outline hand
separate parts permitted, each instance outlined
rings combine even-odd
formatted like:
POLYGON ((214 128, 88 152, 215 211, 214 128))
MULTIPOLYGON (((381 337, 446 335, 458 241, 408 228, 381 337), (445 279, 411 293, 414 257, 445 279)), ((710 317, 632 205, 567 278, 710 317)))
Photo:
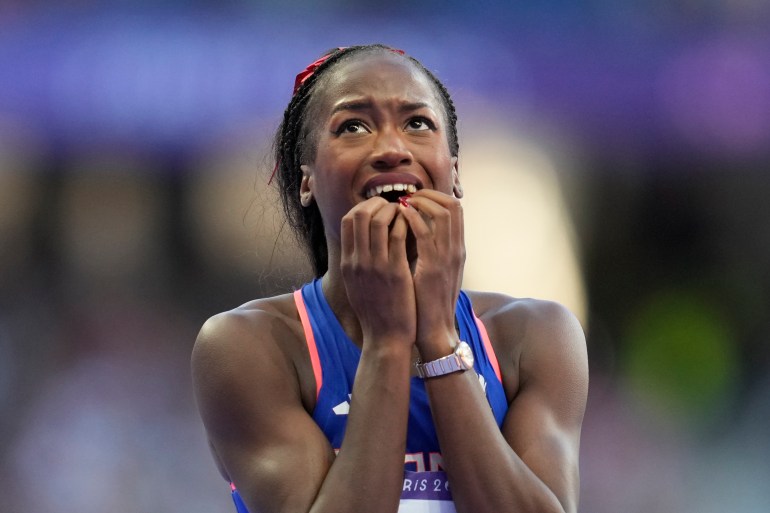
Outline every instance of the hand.
POLYGON ((465 260, 464 231, 462 208, 458 199, 438 191, 422 189, 410 197, 407 203, 414 208, 399 206, 415 237, 418 256, 414 268, 413 275, 417 312, 417 345, 423 358, 427 359, 448 354, 449 344, 457 341, 454 320, 456 302, 460 291, 465 260))
POLYGON ((406 254, 407 221, 399 213, 399 205, 388 202, 380 197, 373 197, 353 207, 343 218, 341 224, 341 270, 349 301, 360 322, 364 340, 394 340, 411 347, 414 343, 416 335, 416 311, 414 285, 406 254))

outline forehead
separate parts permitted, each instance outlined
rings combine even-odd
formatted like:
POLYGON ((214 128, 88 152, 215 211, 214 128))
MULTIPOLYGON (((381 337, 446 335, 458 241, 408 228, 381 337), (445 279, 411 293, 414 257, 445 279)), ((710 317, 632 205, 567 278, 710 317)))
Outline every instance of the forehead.
POLYGON ((439 112, 443 111, 435 86, 426 74, 405 57, 390 51, 384 51, 380 53, 355 55, 332 68, 317 92, 318 107, 323 111, 339 102, 362 98, 369 98, 377 100, 416 103, 422 102, 430 105, 439 112))

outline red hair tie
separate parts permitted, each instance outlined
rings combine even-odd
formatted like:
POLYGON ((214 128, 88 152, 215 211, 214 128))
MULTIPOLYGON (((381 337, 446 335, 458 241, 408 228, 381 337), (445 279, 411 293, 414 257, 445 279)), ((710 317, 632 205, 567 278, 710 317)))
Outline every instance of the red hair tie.
MULTIPOLYGON (((307 79, 309 79, 315 72, 317 68, 332 56, 335 52, 332 52, 321 57, 309 65, 302 71, 296 75, 292 96, 294 96, 307 79)), ((279 167, 280 161, 275 163, 275 166, 268 181, 268 185, 270 185, 279 167)), ((336 51, 343 51, 348 47, 338 47, 336 51)))
MULTIPOLYGON (((327 60, 337 52, 333 52, 321 57, 306 67, 303 71, 296 75, 293 91, 293 95, 296 94, 299 89, 304 83, 308 79, 314 74, 318 67, 322 65, 327 60)), ((391 51, 404 56, 404 51, 399 49, 388 49, 391 51)), ((344 51, 349 47, 338 47, 336 51, 344 51)))
MULTIPOLYGON (((332 52, 321 57, 307 66, 304 70, 297 74, 295 80, 292 96, 296 94, 300 87, 314 74, 318 67, 322 65, 326 61, 337 52, 332 52)), ((279 162, 277 162, 271 174, 268 185, 271 183, 279 167, 279 162)), ((388 50, 401 55, 404 55, 405 51, 398 49, 391 49, 388 50)), ((338 47, 336 51, 344 51, 349 47, 338 47)))
MULTIPOLYGON (((299 89, 305 81, 313 75, 318 67, 331 57, 335 53, 333 52, 323 56, 307 66, 303 71, 296 75, 293 91, 293 95, 296 94, 299 89)), ((338 47, 336 51, 343 51, 348 47, 338 47)))

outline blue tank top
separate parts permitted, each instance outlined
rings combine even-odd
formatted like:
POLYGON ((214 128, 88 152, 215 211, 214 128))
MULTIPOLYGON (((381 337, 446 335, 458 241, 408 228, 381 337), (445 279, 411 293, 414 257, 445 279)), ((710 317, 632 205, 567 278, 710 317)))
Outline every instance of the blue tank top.
MULTIPOLYGON (((324 297, 319 279, 305 285, 295 297, 300 312, 303 304, 307 314, 303 322, 309 322, 312 329, 312 339, 306 328, 306 337, 310 354, 315 366, 320 368, 320 379, 316 367, 317 400, 312 416, 335 449, 339 449, 344 436, 351 393, 361 351, 348 337, 324 297)), ((508 405, 499 374, 499 366, 481 321, 475 316, 468 296, 461 291, 456 307, 456 316, 460 338, 468 343, 472 349, 475 359, 474 367, 499 427, 501 427, 508 405)), ((405 461, 405 469, 413 471, 441 471, 440 450, 423 378, 412 377, 405 461)))
MULTIPOLYGON (((323 295, 321 280, 317 278, 293 294, 304 330, 315 378, 317 399, 312 416, 336 451, 340 448, 344 437, 352 389, 361 351, 346 334, 323 295)), ((443 470, 439 444, 432 418, 423 378, 411 377, 410 398, 405 463, 405 475, 399 512, 455 512, 446 476, 443 470)), ((455 312, 460 338, 469 344, 474 354, 474 367, 498 426, 501 427, 509 405, 502 385, 498 362, 483 324, 474 313, 468 296, 461 290, 455 312)), ((233 486, 233 499, 239 513, 248 513, 244 504, 233 486)))

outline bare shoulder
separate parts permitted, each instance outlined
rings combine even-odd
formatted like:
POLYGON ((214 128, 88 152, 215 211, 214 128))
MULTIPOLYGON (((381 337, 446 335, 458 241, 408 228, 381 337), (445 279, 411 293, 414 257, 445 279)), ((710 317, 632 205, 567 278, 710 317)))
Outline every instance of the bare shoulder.
MULTIPOLYGON (((322 476, 330 464, 333 452, 326 439, 311 418, 310 413, 315 405, 315 381, 302 326, 292 294, 254 301, 209 318, 201 329, 192 352, 192 373, 195 398, 207 433, 214 458, 224 477, 239 486, 243 497, 266 504, 271 504, 300 486, 293 480, 303 477, 301 472, 294 477, 294 471, 308 459, 317 464, 311 470, 322 476)), ((271 511, 279 509, 274 504, 264 508, 271 511)))
POLYGON ((577 342, 585 343, 582 327, 573 313, 559 303, 552 301, 529 298, 516 298, 501 293, 489 292, 467 291, 468 295, 472 302, 474 310, 490 331, 495 333, 501 341, 515 342, 518 346, 534 339, 540 339, 544 335, 562 335, 554 337, 560 340, 566 338, 571 340, 577 338, 577 342))
POLYGON ((305 361, 309 362, 304 344, 302 328, 291 293, 275 297, 255 300, 228 311, 213 316, 204 323, 198 335, 191 356, 193 381, 197 394, 210 397, 225 393, 236 402, 240 393, 247 395, 272 376, 282 380, 305 402, 313 395, 304 394, 305 390, 312 391, 313 383, 306 383, 305 361), (296 378, 287 381, 287 376, 296 378))
POLYGON ((202 327, 196 340, 192 355, 193 364, 205 364, 207 360, 214 358, 228 358, 228 355, 236 359, 254 351, 270 350, 271 346, 280 347, 280 342, 292 339, 296 335, 297 313, 291 309, 290 294, 270 298, 255 300, 228 311, 217 314, 208 319, 202 327))
POLYGON ((521 384, 526 380, 546 378, 560 371, 560 367, 567 367, 579 380, 582 375, 587 381, 587 359, 585 335, 578 319, 565 307, 557 302, 528 298, 516 298, 500 293, 467 291, 475 311, 484 323, 501 364, 501 370, 514 380, 514 384, 508 383, 506 387, 518 391, 521 384), (546 366, 551 372, 544 372, 546 366))
POLYGON ((289 334, 293 332, 298 319, 290 293, 279 296, 251 301, 231 310, 214 315, 205 322, 198 335, 193 353, 193 358, 198 353, 208 351, 230 350, 242 348, 246 349, 256 342, 269 342, 273 335, 289 334))

